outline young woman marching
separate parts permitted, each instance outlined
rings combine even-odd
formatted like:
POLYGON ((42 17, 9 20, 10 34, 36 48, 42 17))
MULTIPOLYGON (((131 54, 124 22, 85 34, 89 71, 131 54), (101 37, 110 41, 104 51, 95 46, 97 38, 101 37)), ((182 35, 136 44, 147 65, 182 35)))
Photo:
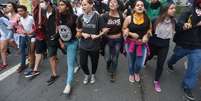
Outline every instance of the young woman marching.
POLYGON ((151 24, 149 19, 145 12, 144 4, 142 0, 136 0, 136 1, 133 5, 133 11, 132 15, 128 16, 125 20, 123 25, 123 29, 124 37, 126 37, 125 47, 126 49, 128 60, 129 71, 130 77, 129 75, 129 80, 132 84, 135 81, 139 82, 140 80, 140 76, 139 74, 141 70, 144 66, 144 63, 148 52, 148 48, 147 43, 151 34, 151 24))
POLYGON ((155 33, 153 37, 151 38, 150 39, 150 44, 151 53, 149 57, 148 58, 149 60, 153 58, 154 55, 156 55, 158 56, 157 63, 157 67, 155 73, 154 87, 157 92, 161 92, 160 84, 159 80, 162 74, 164 62, 165 62, 168 52, 169 48, 169 44, 170 40, 175 32, 175 23, 174 14, 176 10, 176 8, 175 4, 171 3, 169 3, 162 9, 161 10, 160 16, 158 17, 154 26, 155 26, 155 33))
POLYGON ((105 31, 106 35, 105 42, 106 40, 105 53, 105 57, 107 64, 107 70, 110 74, 111 78, 111 80, 109 81, 114 82, 116 78, 116 72, 118 61, 118 59, 119 55, 123 40, 122 35, 122 30, 121 30, 123 22, 123 16, 119 10, 120 5, 119 0, 109 0, 108 5, 109 3, 109 9, 110 9, 108 13, 106 13, 102 16, 104 20, 105 24, 105 31))
POLYGON ((88 57, 92 58, 91 59, 92 67, 92 73, 90 83, 93 84, 95 83, 95 74, 97 69, 99 57, 100 41, 100 37, 99 39, 101 32, 99 35, 99 31, 100 31, 102 27, 101 26, 103 25, 103 21, 99 15, 96 11, 93 11, 93 0, 83 0, 82 3, 82 7, 84 12, 85 13, 78 18, 77 27, 77 33, 80 37, 81 36, 79 47, 80 47, 80 63, 81 67, 83 70, 85 75, 83 83, 86 84, 89 82, 90 74, 90 72, 88 68, 88 57))
POLYGON ((77 17, 73 12, 72 6, 71 6, 70 2, 69 2, 65 0, 60 0, 58 7, 59 5, 58 25, 59 23, 58 29, 60 36, 60 43, 61 47, 66 49, 67 55, 67 65, 68 69, 67 73, 66 86, 63 92, 65 94, 69 94, 71 90, 71 88, 74 72, 74 66, 76 62, 76 58, 77 52, 78 41, 76 37, 76 21, 77 17))
MULTIPOLYGON (((7 67, 8 67, 7 57, 8 55, 7 50, 8 52, 8 45, 10 45, 14 47, 15 48, 17 48, 17 46, 12 38, 13 38, 13 33, 11 32, 7 33, 5 33, 5 35, 2 34, 0 42, 0 48, 1 52, 2 64, 0 64, 0 68, 5 69, 7 67)), ((19 16, 17 14, 17 8, 16 4, 9 2, 6 7, 6 9, 9 14, 8 19, 9 17, 9 24, 12 26, 10 27, 14 29, 17 22, 19 18, 19 16)))
POLYGON ((7 18, 3 13, 4 12, 0 11, 0 35, 1 35, 0 39, 1 53, 3 64, 0 65, 0 71, 6 68, 7 66, 6 67, 7 63, 6 64, 7 60, 6 62, 7 58, 6 60, 7 55, 6 57, 7 51, 6 52, 7 48, 8 47, 2 47, 4 46, 3 43, 10 38, 11 33, 12 35, 11 26, 8 19, 7 18))

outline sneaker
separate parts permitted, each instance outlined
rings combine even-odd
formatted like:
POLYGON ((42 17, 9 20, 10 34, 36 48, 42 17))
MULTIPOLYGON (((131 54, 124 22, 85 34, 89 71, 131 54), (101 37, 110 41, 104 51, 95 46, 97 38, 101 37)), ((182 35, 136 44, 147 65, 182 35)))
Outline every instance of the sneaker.
POLYGON ((29 71, 25 76, 27 78, 29 78, 33 76, 33 71, 29 71))
POLYGON ((169 70, 173 72, 174 70, 175 72, 174 66, 172 65, 168 65, 169 70))
POLYGON ((87 75, 85 75, 83 82, 83 84, 87 84, 89 81, 89 76, 87 75))
POLYGON ((30 74, 30 72, 34 71, 31 69, 27 69, 29 70, 24 71, 24 75, 26 75, 30 74))
POLYGON ((59 77, 60 76, 51 76, 49 80, 47 82, 48 86, 49 86, 55 82, 59 77))
POLYGON ((154 81, 154 88, 156 92, 161 92, 162 91, 160 86, 160 82, 158 81, 154 81))
POLYGON ((95 77, 94 73, 91 77, 90 83, 93 84, 94 84, 96 80, 95 77))
POLYGON ((192 94, 191 90, 187 89, 184 89, 185 97, 190 100, 193 101, 195 101, 195 99, 193 95, 192 94))
POLYGON ((69 94, 71 90, 71 87, 68 83, 63 91, 63 94, 69 94))
POLYGON ((140 82, 140 75, 138 74, 134 74, 134 78, 136 82, 140 82))
POLYGON ((134 83, 135 82, 134 77, 135 76, 131 75, 129 77, 129 81, 130 83, 134 83))
POLYGON ((116 79, 116 75, 117 74, 113 73, 112 72, 110 81, 113 83, 114 83, 116 79))
POLYGON ((78 67, 77 65, 74 70, 75 75, 80 69, 79 65, 78 67))

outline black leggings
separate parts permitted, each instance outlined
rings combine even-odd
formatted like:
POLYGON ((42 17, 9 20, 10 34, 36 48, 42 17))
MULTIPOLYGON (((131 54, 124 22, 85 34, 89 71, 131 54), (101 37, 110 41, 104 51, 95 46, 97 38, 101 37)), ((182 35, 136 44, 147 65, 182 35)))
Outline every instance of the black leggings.
POLYGON ((155 54, 156 56, 157 54, 157 67, 155 73, 155 81, 159 81, 160 78, 162 74, 163 70, 163 66, 167 57, 169 48, 169 46, 167 47, 158 47, 153 45, 149 45, 150 47, 150 53, 151 53, 149 57, 148 56, 148 60, 151 60, 155 54))
POLYGON ((99 57, 99 51, 88 51, 81 49, 80 50, 80 65, 86 75, 90 75, 89 69, 88 66, 88 55, 90 57, 92 65, 92 74, 95 74, 97 70, 98 63, 99 57))

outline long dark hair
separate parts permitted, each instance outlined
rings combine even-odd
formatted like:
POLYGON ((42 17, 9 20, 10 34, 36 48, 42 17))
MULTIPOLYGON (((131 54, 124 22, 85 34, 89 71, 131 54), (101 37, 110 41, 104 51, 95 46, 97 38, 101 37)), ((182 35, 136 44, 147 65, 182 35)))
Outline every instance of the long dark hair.
MULTIPOLYGON (((73 18, 75 16, 72 6, 70 2, 65 0, 61 0, 58 2, 62 2, 65 3, 66 7, 68 7, 68 11, 66 8, 65 14, 67 17, 66 18, 69 24, 73 24, 74 23, 73 18)), ((60 19, 62 14, 60 12, 59 14, 57 10, 57 18, 56 19, 57 21, 56 22, 58 26, 60 24, 60 20, 58 19, 60 19)))
POLYGON ((193 8, 192 11, 193 9, 192 14, 192 19, 191 17, 192 22, 192 26, 196 26, 199 21, 200 21, 201 17, 197 15, 196 11, 197 7, 199 9, 201 9, 201 7, 199 7, 199 5, 201 2, 198 0, 194 0, 193 8))
MULTIPOLYGON (((132 5, 132 9, 136 8, 135 7, 138 1, 139 3, 139 1, 143 2, 144 6, 145 9, 145 4, 143 0, 136 0, 132 5)), ((143 11, 144 15, 148 16, 147 15, 145 11, 144 12, 143 11)), ((133 9, 133 12, 131 13, 135 13, 135 12, 133 9)))
POLYGON ((7 4, 11 4, 13 8, 15 13, 17 13, 17 4, 12 2, 8 2, 7 4))
MULTIPOLYGON (((176 5, 172 2, 169 3, 160 9, 160 13, 158 18, 157 19, 154 25, 156 27, 159 23, 163 22, 168 15, 167 13, 169 8, 170 8, 171 5, 176 5)), ((175 29, 175 22, 176 24, 174 16, 169 16, 169 17, 171 20, 172 26, 173 24, 173 29, 175 29)))
MULTIPOLYGON (((143 0, 136 0, 132 5, 133 10, 136 5, 137 3, 137 2, 141 1, 141 3, 142 1, 145 7, 145 4, 143 0)), ((144 13, 144 19, 147 19, 150 26, 150 20, 148 16, 144 10, 143 15, 144 13)), ((135 13, 134 9, 132 13, 133 15, 135 13)))
POLYGON ((67 14, 74 14, 74 12, 72 6, 70 2, 65 0, 61 0, 58 2, 61 2, 65 3, 66 7, 70 8, 67 10, 66 11, 67 14))
MULTIPOLYGON (((87 2, 91 5, 95 4, 94 3, 94 1, 92 0, 87 0, 87 2)), ((82 0, 82 1, 83 1, 84 0, 82 0)))
MULTIPOLYGON (((117 9, 119 13, 122 12, 123 12, 124 8, 124 7, 123 3, 119 0, 116 0, 119 7, 117 9)), ((109 5, 111 1, 112 0, 108 0, 108 7, 109 5)))
POLYGON ((4 17, 4 15, 2 11, 0 9, 0 17, 4 17))

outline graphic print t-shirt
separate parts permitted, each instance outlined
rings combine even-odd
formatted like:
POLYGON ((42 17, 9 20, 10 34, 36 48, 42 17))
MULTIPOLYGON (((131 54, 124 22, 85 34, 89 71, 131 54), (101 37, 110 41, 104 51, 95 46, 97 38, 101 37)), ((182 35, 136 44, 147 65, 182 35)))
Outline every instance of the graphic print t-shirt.
POLYGON ((77 16, 73 14, 74 15, 61 15, 60 18, 59 23, 60 23, 58 31, 59 31, 60 37, 62 40, 66 42, 66 41, 70 41, 75 39, 76 31, 76 20, 77 16))
MULTIPOLYGON (((93 16, 90 18, 86 17, 85 19, 84 16, 86 15, 81 15, 78 19, 77 24, 77 28, 82 30, 83 33, 87 33, 93 35, 98 35, 99 33, 99 32, 104 24, 102 17, 100 17, 98 13, 94 12, 93 11, 93 16)), ((93 40, 89 38, 90 39, 87 39, 81 38, 80 43, 80 48, 86 50, 91 51, 95 51, 99 50, 100 46, 100 39, 95 39, 93 40)))

